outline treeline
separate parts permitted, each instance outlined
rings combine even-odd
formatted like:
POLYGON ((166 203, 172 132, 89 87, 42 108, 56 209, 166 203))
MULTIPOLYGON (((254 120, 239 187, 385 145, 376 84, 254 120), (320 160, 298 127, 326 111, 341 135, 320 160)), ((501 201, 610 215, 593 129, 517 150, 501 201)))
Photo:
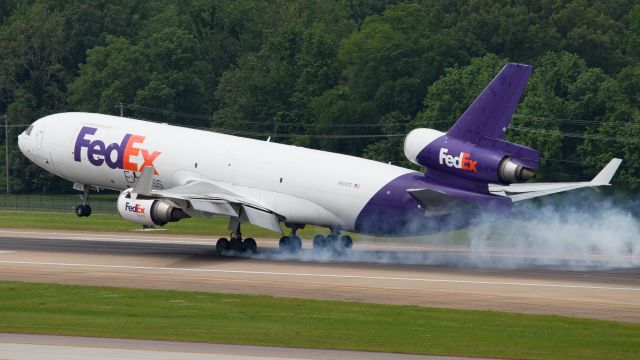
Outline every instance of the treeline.
MULTIPOLYGON (((589 178, 614 155, 626 161, 616 182, 631 190, 640 187, 640 7, 637 1, 552 0, 538 1, 479 1, 439 0, 411 2, 377 0, 180 0, 176 1, 108 0, 5 0, 0 3, 0 113, 9 113, 10 131, 12 188, 17 191, 67 191, 69 185, 38 169, 19 154, 15 140, 24 125, 44 115, 64 111, 85 111, 119 114, 122 108, 126 116, 215 129, 228 133, 259 138, 270 136, 276 141, 356 155, 407 166, 402 150, 403 135, 417 126, 446 130, 507 61, 534 64, 534 73, 508 133, 508 138, 542 151, 542 180, 576 180, 589 178)), ((4 188, 4 166, 0 182, 4 188)))

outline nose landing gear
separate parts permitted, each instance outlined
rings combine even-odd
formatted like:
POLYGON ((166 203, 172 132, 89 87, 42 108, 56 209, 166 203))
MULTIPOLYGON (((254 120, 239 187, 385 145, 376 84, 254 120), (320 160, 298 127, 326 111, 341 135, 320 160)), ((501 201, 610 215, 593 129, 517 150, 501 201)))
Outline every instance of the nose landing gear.
MULTIPOLYGON (((76 215, 79 217, 87 217, 91 215, 92 211, 91 207, 89 204, 89 193, 90 187, 87 185, 81 185, 82 191, 83 191, 82 200, 82 204, 76 206, 75 211, 76 215)), ((76 187, 74 184, 74 188, 76 187)))

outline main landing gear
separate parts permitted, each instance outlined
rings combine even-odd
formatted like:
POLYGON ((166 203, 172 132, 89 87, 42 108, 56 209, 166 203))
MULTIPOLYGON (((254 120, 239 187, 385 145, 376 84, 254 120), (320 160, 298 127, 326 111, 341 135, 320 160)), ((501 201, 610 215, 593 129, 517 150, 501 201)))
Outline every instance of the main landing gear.
POLYGON ((300 237, 296 235, 297 230, 304 228, 304 225, 294 224, 287 224, 287 226, 291 228, 291 234, 288 236, 284 236, 280 238, 279 243, 279 249, 284 252, 293 253, 297 253, 301 251, 302 247, 302 242, 300 237))
POLYGON ((216 246, 217 253, 221 256, 227 256, 245 253, 254 254, 257 252, 257 243, 253 238, 249 238, 243 239, 241 233, 239 225, 238 229, 232 233, 231 232, 230 240, 226 238, 221 238, 217 241, 216 246))
POLYGON ((312 242, 314 250, 325 251, 331 251, 339 253, 343 253, 347 251, 352 248, 353 244, 352 238, 348 235, 340 235, 340 232, 336 229, 332 229, 330 234, 326 236, 320 234, 315 236, 312 242))
MULTIPOLYGON (((317 251, 331 251, 335 253, 341 254, 352 248, 353 244, 352 238, 347 235, 341 235, 339 230, 336 228, 332 228, 330 234, 326 236, 322 235, 316 235, 313 239, 313 249, 317 251)), ((292 253, 300 252, 302 248, 302 242, 299 236, 296 235, 296 230, 304 228, 304 225, 286 223, 287 227, 291 228, 291 235, 282 237, 279 242, 279 247, 281 251, 292 253)))
POLYGON ((83 185, 83 187, 82 204, 76 206, 75 211, 76 215, 79 217, 87 217, 91 215, 92 210, 90 205, 89 204, 89 193, 90 187, 87 185, 83 185))
MULTIPOLYGON (((235 231, 231 233, 229 239, 223 237, 219 239, 216 244, 216 249, 219 256, 232 256, 246 254, 254 254, 258 251, 256 241, 252 238, 243 239, 240 230, 240 225, 230 227, 236 227, 235 231)), ((316 235, 312 242, 314 251, 329 251, 335 254, 343 254, 353 247, 353 239, 348 235, 341 235, 339 229, 331 229, 331 233, 327 236, 321 235, 316 235)), ((296 234, 297 230, 304 228, 304 225, 286 223, 287 227, 291 228, 291 233, 287 236, 282 236, 279 241, 279 248, 281 252, 293 254, 299 253, 302 249, 302 239, 296 234)))

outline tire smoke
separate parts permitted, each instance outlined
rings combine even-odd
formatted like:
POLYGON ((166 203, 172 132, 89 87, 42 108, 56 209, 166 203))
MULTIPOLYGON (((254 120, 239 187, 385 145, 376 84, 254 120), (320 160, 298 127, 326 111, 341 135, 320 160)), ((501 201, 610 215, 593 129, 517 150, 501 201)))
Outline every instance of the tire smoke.
POLYGON ((316 251, 308 249, 296 254, 265 250, 251 257, 272 260, 286 260, 320 262, 432 265, 462 267, 503 269, 536 268, 577 271, 586 270, 640 267, 640 214, 636 213, 640 201, 626 197, 615 197, 586 190, 535 201, 514 204, 511 214, 499 217, 488 214, 476 218, 468 229, 412 238, 359 240, 354 245, 354 249, 346 252, 316 251))

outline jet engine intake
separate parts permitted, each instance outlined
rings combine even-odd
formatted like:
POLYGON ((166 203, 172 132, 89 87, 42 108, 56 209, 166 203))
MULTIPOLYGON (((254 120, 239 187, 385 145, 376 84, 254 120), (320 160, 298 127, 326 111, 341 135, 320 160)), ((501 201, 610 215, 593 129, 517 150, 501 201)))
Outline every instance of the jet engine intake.
POLYGON ((419 162, 418 157, 425 147, 444 135, 444 133, 433 129, 422 128, 418 128, 411 131, 406 137, 404 143, 404 153, 408 160, 417 165, 425 166, 419 162))

